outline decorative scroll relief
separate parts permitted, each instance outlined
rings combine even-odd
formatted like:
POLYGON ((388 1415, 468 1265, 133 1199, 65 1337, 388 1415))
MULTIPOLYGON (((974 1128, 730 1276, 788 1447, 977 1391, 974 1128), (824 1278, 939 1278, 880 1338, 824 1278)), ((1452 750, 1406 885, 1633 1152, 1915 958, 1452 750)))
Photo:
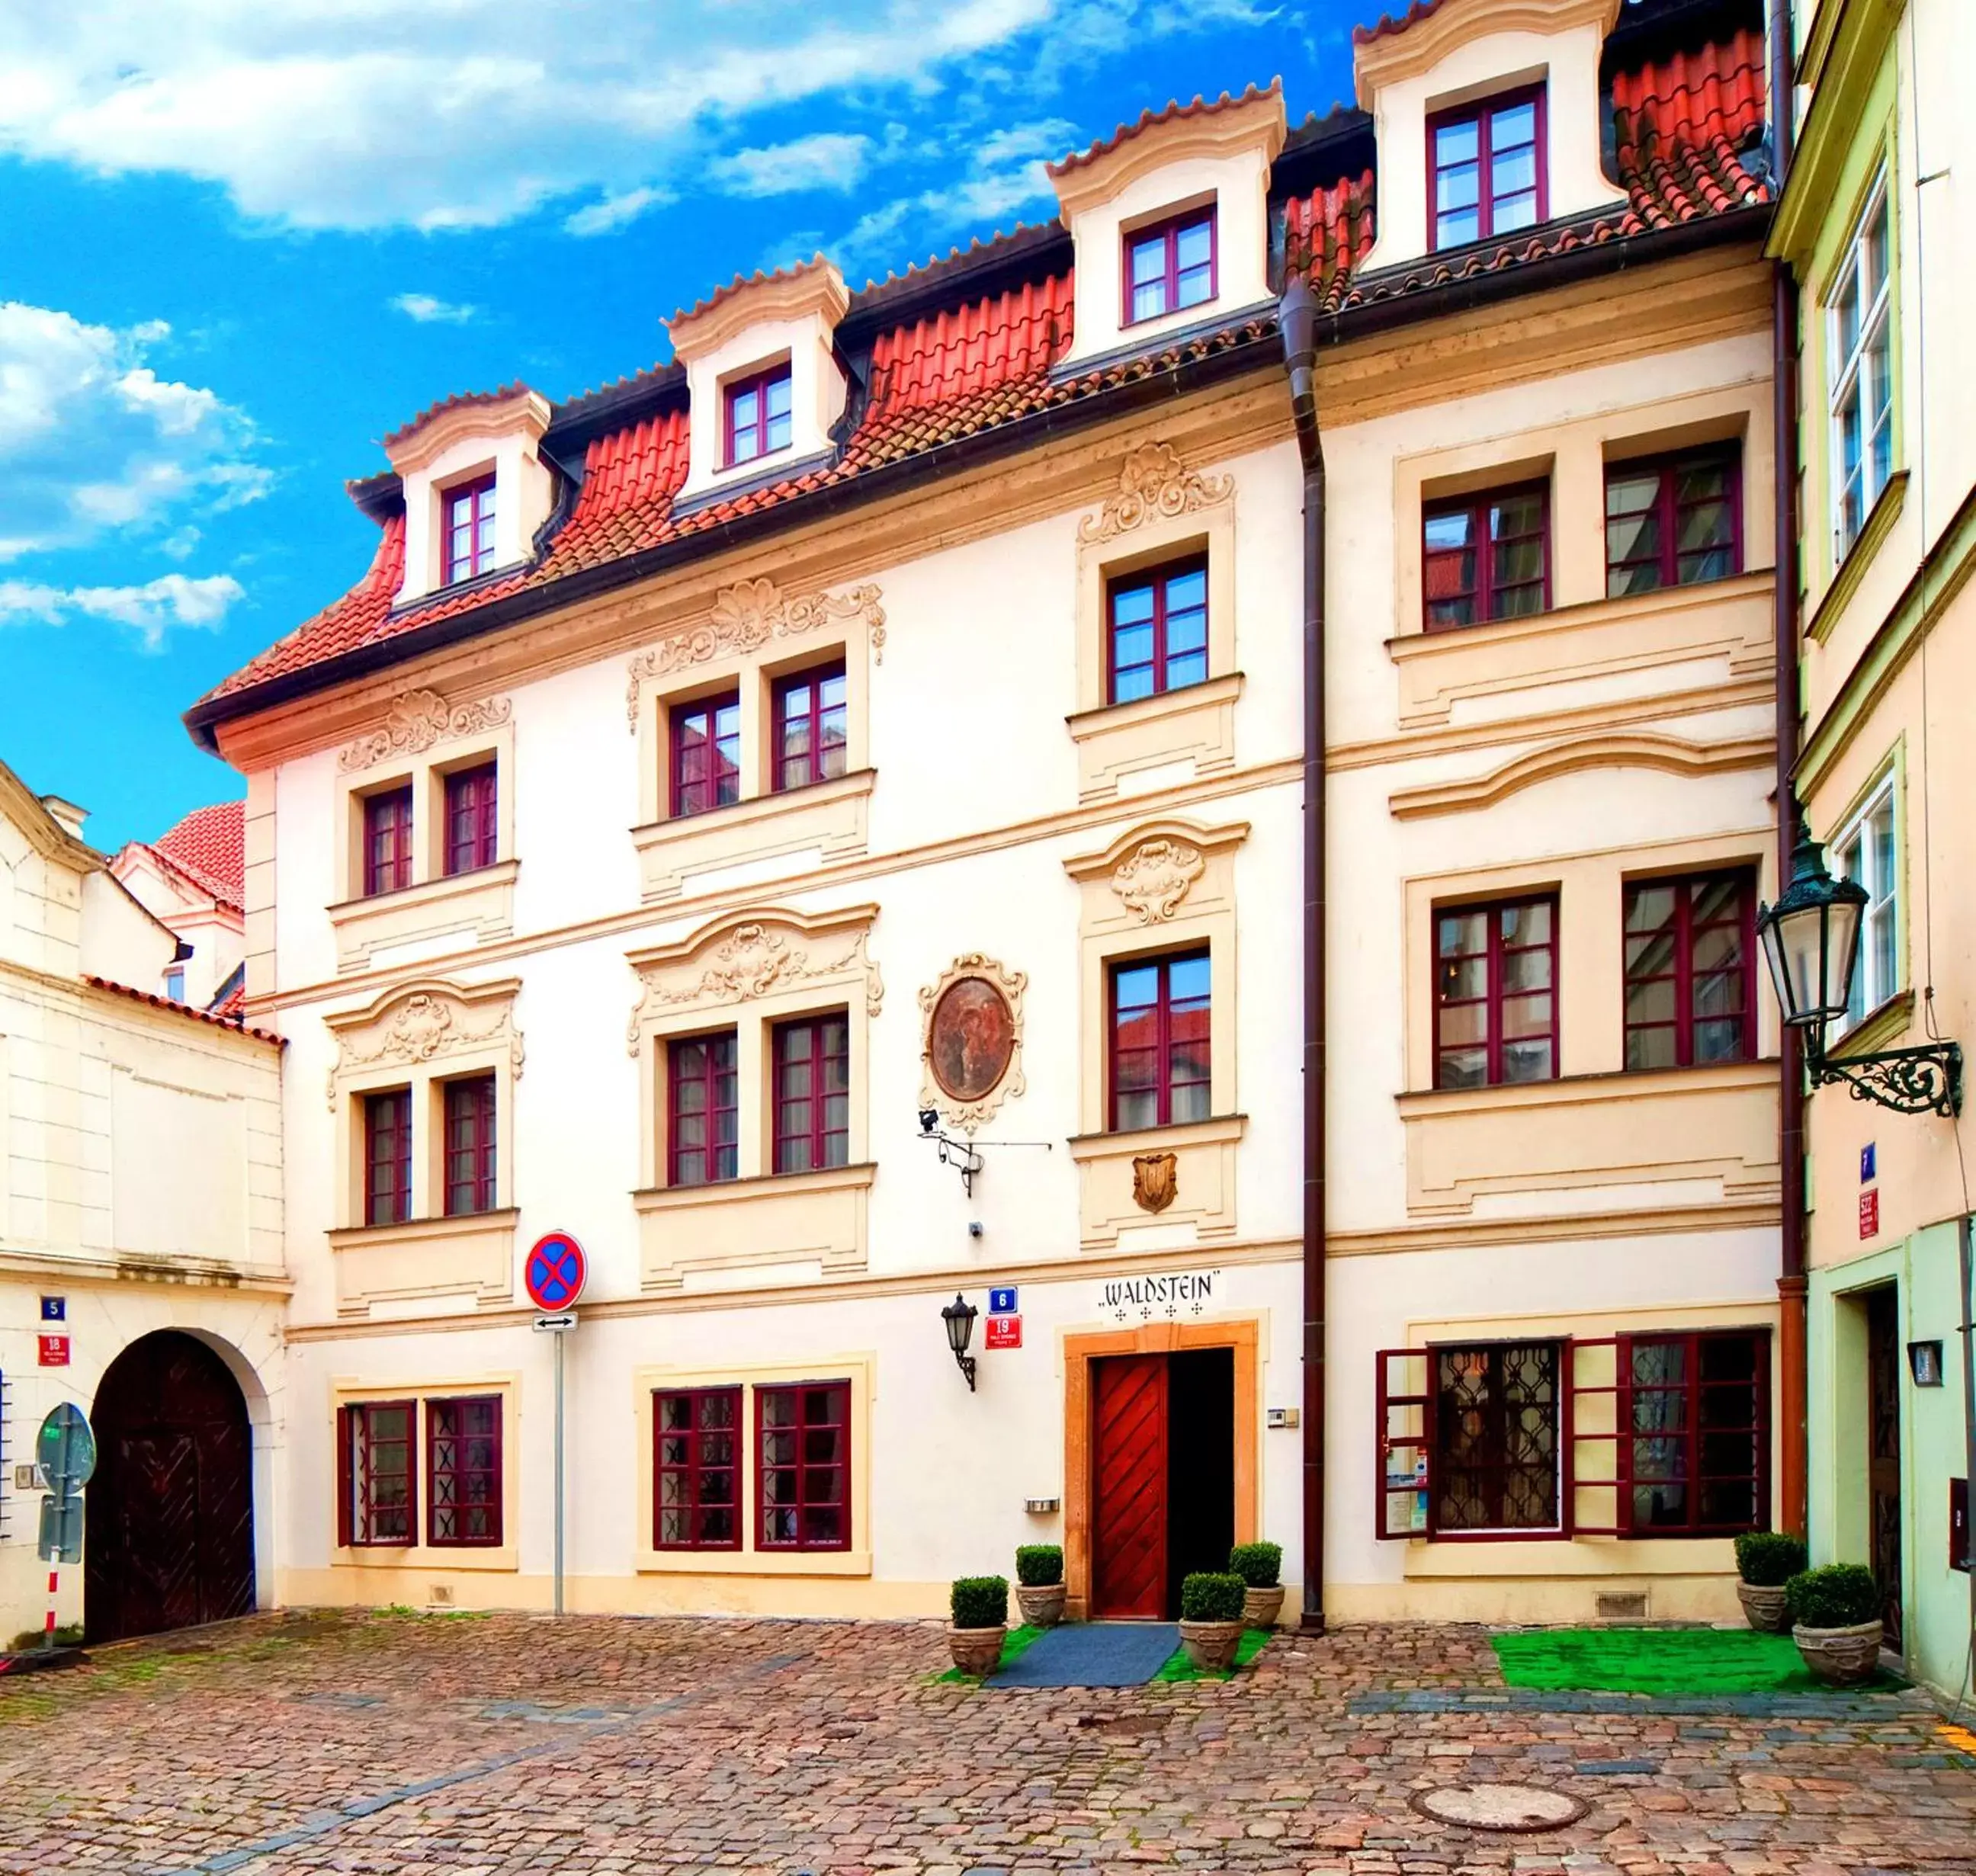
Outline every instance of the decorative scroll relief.
POLYGON ((525 1059, 522 1038, 513 1025, 511 986, 499 989, 499 1007, 476 1012, 474 994, 433 986, 393 993, 355 1019, 335 1019, 340 1058, 328 1075, 328 1104, 334 1110, 340 1082, 354 1072, 381 1065, 402 1064, 409 1068, 465 1052, 505 1047, 512 1075, 519 1079, 525 1059))
POLYGON ((706 620, 679 628, 631 660, 627 698, 627 726, 636 733, 641 684, 724 655, 750 655, 776 639, 802 636, 838 621, 861 619, 867 627, 875 662, 881 663, 887 633, 878 587, 860 584, 846 594, 814 594, 786 596, 766 578, 739 582, 718 591, 706 620))
POLYGON ((993 1116, 1004 1100, 1026 1092, 1022 1062, 1023 999, 1028 979, 979 953, 958 956, 935 983, 917 992, 923 1019, 920 1107, 937 1110, 952 1124, 970 1134, 993 1116))
POLYGON ((1162 838, 1144 841, 1118 864, 1112 875, 1110 887, 1125 908, 1143 925, 1168 921, 1206 868, 1201 851, 1183 840, 1162 838))
POLYGON ((1156 517, 1174 518, 1228 501, 1233 492, 1235 481, 1231 475, 1205 476, 1187 467, 1172 445, 1152 441, 1135 446, 1125 457, 1117 492, 1105 501, 1099 514, 1081 518, 1077 535, 1080 545, 1101 545, 1156 517))
POLYGON ((848 938, 838 933, 816 951, 800 928, 753 921, 735 926, 713 948, 676 962, 650 963, 636 966, 642 989, 626 1030, 628 1054, 638 1055, 642 1026, 653 1017, 682 1009, 712 1008, 761 998, 809 982, 838 979, 862 982, 867 1015, 876 1017, 882 1005, 884 988, 881 973, 867 952, 868 933, 861 930, 848 938))
POLYGON ((339 752, 338 770, 347 774, 369 768, 393 756, 421 754, 443 741, 479 734, 506 725, 512 713, 512 701, 504 696, 452 706, 436 690, 423 687, 406 693, 388 706, 383 728, 357 739, 339 752))

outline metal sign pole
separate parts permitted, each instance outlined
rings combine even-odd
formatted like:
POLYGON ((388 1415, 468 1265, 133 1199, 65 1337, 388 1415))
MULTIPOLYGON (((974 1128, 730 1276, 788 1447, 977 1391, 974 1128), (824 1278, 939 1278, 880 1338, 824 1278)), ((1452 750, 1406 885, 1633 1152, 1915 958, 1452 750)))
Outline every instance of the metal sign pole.
POLYGON ((565 1523, 565 1334, 557 1333, 552 1337, 554 1346, 554 1430, 555 1447, 554 1476, 554 1612, 558 1615, 564 1612, 565 1523))
POLYGON ((57 1611, 58 1565, 51 1565, 48 1584, 49 1604, 46 1620, 43 1644, 44 1649, 51 1651, 54 1647, 57 1624, 57 1611))

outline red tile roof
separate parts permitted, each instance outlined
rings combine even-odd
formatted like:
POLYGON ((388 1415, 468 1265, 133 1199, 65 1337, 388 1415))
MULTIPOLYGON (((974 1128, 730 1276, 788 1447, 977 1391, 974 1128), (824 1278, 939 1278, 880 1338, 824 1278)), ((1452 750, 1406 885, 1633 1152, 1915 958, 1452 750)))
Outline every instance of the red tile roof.
POLYGON ((285 1046, 286 1039, 274 1032, 240 1024, 216 1012, 197 1009, 188 1005, 92 974, 84 980, 97 989, 118 995, 161 1010, 172 1012, 187 1019, 245 1035, 278 1046, 285 1046))
POLYGON ((244 802, 233 800, 195 809, 156 841, 147 844, 220 903, 238 911, 244 904, 244 802))
POLYGON ((1047 173, 1056 179, 1091 165, 1157 125, 1210 116, 1281 94, 1282 83, 1279 77, 1273 78, 1267 87, 1260 87, 1251 82, 1238 97, 1225 91, 1211 101, 1198 94, 1187 104, 1173 100, 1159 110, 1146 110, 1133 123, 1119 125, 1109 137, 1098 140, 1084 150, 1045 166, 1047 173))

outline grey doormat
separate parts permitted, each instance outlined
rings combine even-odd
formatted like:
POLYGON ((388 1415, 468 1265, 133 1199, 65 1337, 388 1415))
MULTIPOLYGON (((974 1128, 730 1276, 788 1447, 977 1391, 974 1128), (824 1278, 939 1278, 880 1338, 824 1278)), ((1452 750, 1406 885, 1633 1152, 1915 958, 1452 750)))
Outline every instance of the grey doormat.
POLYGON ((1094 1622, 1053 1627, 1026 1648, 1013 1664, 991 1675, 989 1684, 996 1687, 1105 1687, 1138 1685, 1151 1680, 1179 1646, 1178 1629, 1174 1624, 1148 1622, 1094 1622))

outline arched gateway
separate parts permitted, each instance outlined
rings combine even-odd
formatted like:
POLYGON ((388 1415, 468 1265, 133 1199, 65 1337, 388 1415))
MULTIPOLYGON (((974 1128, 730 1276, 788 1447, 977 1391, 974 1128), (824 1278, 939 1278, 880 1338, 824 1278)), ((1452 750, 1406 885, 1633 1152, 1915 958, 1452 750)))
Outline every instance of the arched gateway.
POLYGON ((247 1408, 240 1387, 219 1356, 203 1342, 179 1331, 159 1331, 132 1342, 108 1368, 97 1391, 92 1417, 99 1448, 98 1468, 87 1489, 84 1547, 85 1628, 90 1641, 102 1642, 237 1616, 255 1606, 251 1437, 247 1408))

